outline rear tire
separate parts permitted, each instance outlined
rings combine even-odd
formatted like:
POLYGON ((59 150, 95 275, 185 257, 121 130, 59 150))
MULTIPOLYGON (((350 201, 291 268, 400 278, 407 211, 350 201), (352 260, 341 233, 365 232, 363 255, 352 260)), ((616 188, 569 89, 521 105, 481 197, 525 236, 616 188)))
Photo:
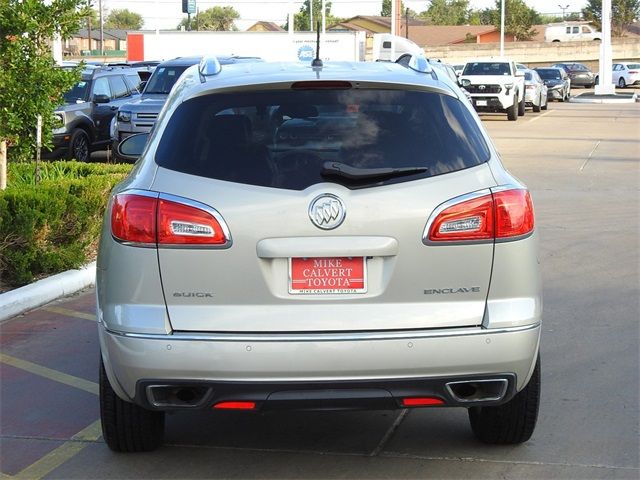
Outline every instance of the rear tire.
POLYGON ((625 88, 626 86, 626 82, 624 78, 622 77, 620 77, 618 83, 619 88, 625 88))
POLYGON ((540 393, 540 358, 539 355, 529 383, 508 402, 500 406, 480 407, 473 407, 469 409, 469 417, 472 430, 476 437, 482 442, 492 444, 516 444, 525 442, 531 437, 536 425, 539 407, 540 393))
POLYGON ((103 437, 110 449, 117 452, 139 452, 155 450, 163 444, 165 412, 147 410, 135 404, 122 400, 114 391, 110 384, 101 359, 99 380, 100 388, 100 409, 103 437))
POLYGON ((507 116, 509 121, 516 121, 518 117, 518 107, 517 96, 514 96, 513 102, 511 106, 507 108, 507 116))
POLYGON ((518 116, 524 116, 526 111, 525 98, 523 93, 523 96, 522 101, 518 103, 518 116))
POLYGON ((537 106, 534 102, 532 105, 533 112, 537 112, 536 113, 540 112, 542 103, 542 96, 540 93, 539 99, 539 103, 537 106))
POLYGON ((88 162, 90 159, 90 143, 88 134, 82 129, 77 127, 73 132, 69 141, 69 145, 66 157, 69 161, 74 159, 81 162, 88 162))

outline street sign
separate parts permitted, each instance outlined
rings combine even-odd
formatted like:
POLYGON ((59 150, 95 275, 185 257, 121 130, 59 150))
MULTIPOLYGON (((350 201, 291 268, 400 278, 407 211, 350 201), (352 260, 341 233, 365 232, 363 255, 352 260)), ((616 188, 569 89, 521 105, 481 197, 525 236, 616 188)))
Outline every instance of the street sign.
POLYGON ((182 12, 185 13, 192 14, 196 13, 196 0, 182 0, 182 12))

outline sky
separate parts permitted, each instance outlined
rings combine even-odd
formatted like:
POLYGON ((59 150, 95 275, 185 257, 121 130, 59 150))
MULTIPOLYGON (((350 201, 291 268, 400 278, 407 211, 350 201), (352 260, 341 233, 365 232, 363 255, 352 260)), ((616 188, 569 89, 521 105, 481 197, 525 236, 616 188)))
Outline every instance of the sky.
MULTIPOLYGON (((303 0, 234 0, 230 1, 218 0, 196 0, 198 9, 202 10, 216 6, 232 6, 241 14, 241 19, 235 23, 242 31, 258 21, 271 21, 281 25, 286 22, 287 13, 291 7, 296 13, 303 4, 303 0)), ((181 0, 102 0, 103 8, 107 12, 114 9, 128 9, 143 16, 145 29, 166 28, 175 28, 184 15, 181 11, 181 0)), ((350 17, 358 15, 379 15, 381 7, 382 0, 332 0, 332 14, 339 17, 350 17)), ((587 0, 525 0, 525 3, 542 13, 561 14, 561 7, 568 7, 565 12, 579 12, 586 4, 587 0)), ((404 0, 405 6, 419 12, 427 10, 429 2, 425 0, 404 0)), ((493 7, 495 0, 470 0, 470 7, 475 8, 493 7)), ((93 0, 94 5, 97 9, 98 0, 93 0)))

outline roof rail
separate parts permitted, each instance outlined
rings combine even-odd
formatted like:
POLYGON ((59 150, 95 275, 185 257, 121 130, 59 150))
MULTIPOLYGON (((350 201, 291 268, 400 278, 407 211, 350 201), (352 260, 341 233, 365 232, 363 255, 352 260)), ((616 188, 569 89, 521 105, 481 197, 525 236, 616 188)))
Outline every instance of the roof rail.
POLYGON ((199 64, 198 69, 200 76, 201 82, 203 83, 208 79, 205 77, 213 76, 219 74, 222 68, 220 63, 216 56, 206 56, 201 59, 199 64))

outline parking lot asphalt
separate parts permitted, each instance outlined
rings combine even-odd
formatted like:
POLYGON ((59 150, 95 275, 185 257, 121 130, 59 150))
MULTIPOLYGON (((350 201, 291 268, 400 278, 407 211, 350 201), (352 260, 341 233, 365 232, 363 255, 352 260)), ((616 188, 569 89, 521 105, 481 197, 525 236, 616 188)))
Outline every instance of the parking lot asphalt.
POLYGON ((266 415, 190 412, 168 416, 165 447, 147 454, 114 454, 101 439, 97 396, 98 346, 94 310, 94 290, 88 290, 0 324, 0 479, 17 478, 410 478, 639 478, 639 375, 640 261, 638 257, 640 202, 640 104, 587 104, 551 103, 548 111, 533 115, 530 110, 516 122, 508 122, 505 115, 481 115, 508 169, 528 185, 533 195, 541 241, 540 257, 544 284, 544 319, 542 341, 542 402, 538 426, 531 440, 520 446, 497 447, 480 444, 473 438, 464 409, 419 409, 399 411, 284 413, 266 415))

